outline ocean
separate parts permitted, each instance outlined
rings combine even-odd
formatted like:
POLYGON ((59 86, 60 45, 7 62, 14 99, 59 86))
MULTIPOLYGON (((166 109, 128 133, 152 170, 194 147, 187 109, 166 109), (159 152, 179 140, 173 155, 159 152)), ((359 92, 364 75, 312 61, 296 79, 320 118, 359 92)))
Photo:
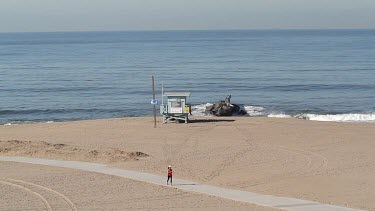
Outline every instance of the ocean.
POLYGON ((192 91, 189 101, 193 104, 193 116, 205 116, 204 107, 209 103, 224 99, 228 94, 232 95, 232 102, 243 106, 247 111, 249 116, 261 116, 326 121, 336 121, 375 122, 375 30, 224 30, 222 31, 148 31, 126 32, 67 32, 45 33, 0 33, 0 124, 13 124, 39 122, 62 121, 120 117, 149 116, 153 114, 151 102, 152 97, 151 76, 155 76, 157 99, 161 102, 161 85, 163 82, 165 91, 192 91))

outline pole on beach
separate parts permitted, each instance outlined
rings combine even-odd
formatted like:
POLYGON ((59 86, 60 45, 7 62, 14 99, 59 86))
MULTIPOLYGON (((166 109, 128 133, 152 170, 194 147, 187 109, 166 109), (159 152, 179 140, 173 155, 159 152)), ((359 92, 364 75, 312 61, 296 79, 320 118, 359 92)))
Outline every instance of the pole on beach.
POLYGON ((162 91, 162 96, 161 94, 162 100, 162 104, 161 102, 162 106, 164 103, 164 87, 163 82, 161 87, 162 91))
MULTIPOLYGON (((155 99, 155 95, 154 80, 154 76, 152 76, 152 92, 153 98, 152 97, 153 101, 155 99)), ((156 128, 156 106, 154 103, 153 107, 154 117, 154 128, 156 128)))

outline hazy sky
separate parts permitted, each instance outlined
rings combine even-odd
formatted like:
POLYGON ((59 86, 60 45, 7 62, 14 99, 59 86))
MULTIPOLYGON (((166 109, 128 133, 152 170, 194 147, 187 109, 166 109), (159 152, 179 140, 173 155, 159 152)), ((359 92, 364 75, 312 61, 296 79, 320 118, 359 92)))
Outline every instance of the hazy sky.
POLYGON ((192 29, 290 29, 313 28, 330 28, 334 29, 341 28, 375 28, 375 0, 0 0, 0 32, 29 31, 86 31, 115 30, 169 30, 192 29))

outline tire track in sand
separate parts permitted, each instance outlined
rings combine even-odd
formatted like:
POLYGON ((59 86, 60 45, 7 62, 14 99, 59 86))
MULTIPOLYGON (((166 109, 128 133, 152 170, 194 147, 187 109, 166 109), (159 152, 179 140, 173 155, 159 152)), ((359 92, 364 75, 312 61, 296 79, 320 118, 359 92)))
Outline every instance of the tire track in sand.
POLYGON ((0 183, 14 187, 15 187, 22 190, 27 192, 35 196, 41 200, 45 207, 47 211, 52 211, 52 209, 49 203, 43 196, 38 193, 33 191, 30 189, 20 185, 5 181, 1 181, 0 179, 0 183))
POLYGON ((18 180, 7 178, 8 181, 15 183, 20 183, 25 185, 29 185, 34 187, 39 188, 48 192, 53 193, 57 195, 63 199, 69 206, 72 211, 77 211, 77 209, 73 202, 67 197, 59 192, 56 191, 52 189, 33 183, 20 180, 18 180))
POLYGON ((227 167, 231 165, 237 161, 240 158, 247 153, 253 149, 252 147, 248 147, 243 150, 238 152, 232 157, 231 158, 226 160, 217 168, 213 171, 207 176, 204 177, 205 182, 206 181, 210 181, 217 177, 221 175, 221 173, 227 169, 227 167))
MULTIPOLYGON (((293 154, 304 158, 306 161, 302 166, 287 172, 285 172, 279 176, 276 175, 272 177, 266 178, 261 182, 254 183, 250 185, 244 187, 255 186, 265 184, 272 182, 282 181, 283 180, 300 176, 308 176, 312 173, 317 171, 323 167, 327 165, 328 161, 327 158, 317 153, 305 150, 292 148, 278 145, 273 145, 262 143, 264 144, 258 143, 256 147, 270 149, 278 151, 282 151, 289 154, 293 154)), ((241 133, 247 143, 252 144, 255 143, 250 143, 250 139, 249 139, 247 134, 245 134, 243 130, 236 125, 237 130, 241 133)), ((236 184, 239 185, 241 184, 236 184)))
POLYGON ((289 148, 283 146, 275 145, 275 147, 277 147, 280 149, 302 155, 303 156, 307 156, 310 161, 308 164, 310 167, 305 170, 308 170, 303 172, 299 175, 303 175, 308 176, 309 174, 317 171, 328 164, 328 160, 325 156, 306 150, 299 149, 289 148), (314 161, 319 161, 317 162, 312 162, 314 161))
MULTIPOLYGON (((193 148, 196 148, 198 144, 197 138, 195 136, 200 132, 204 131, 206 132, 211 130, 216 127, 214 126, 216 125, 208 125, 198 129, 198 133, 189 135, 184 137, 182 141, 182 142, 178 144, 179 145, 173 147, 173 145, 167 143, 167 140, 164 140, 164 145, 162 149, 164 159, 168 162, 166 163, 171 163, 172 157, 171 159, 171 155, 177 155, 180 157, 178 158, 184 157, 187 153, 181 154, 181 152, 184 148, 188 142, 192 141, 194 144, 193 148)), ((190 123, 193 124, 195 123, 190 123)))
MULTIPOLYGON (((244 148, 238 146, 234 146, 230 149, 226 148, 225 150, 229 150, 230 154, 232 152, 232 148, 234 148, 234 155, 227 159, 218 167, 207 176, 204 177, 205 182, 206 181, 210 181, 217 177, 221 175, 222 172, 234 163, 236 162, 242 157, 246 154, 255 149, 256 146, 248 139, 244 139, 246 140, 243 140, 248 146, 244 148), (239 151, 237 150, 236 152, 236 149, 241 149, 241 148, 243 149, 239 151)), ((218 150, 214 150, 215 152, 218 150)))

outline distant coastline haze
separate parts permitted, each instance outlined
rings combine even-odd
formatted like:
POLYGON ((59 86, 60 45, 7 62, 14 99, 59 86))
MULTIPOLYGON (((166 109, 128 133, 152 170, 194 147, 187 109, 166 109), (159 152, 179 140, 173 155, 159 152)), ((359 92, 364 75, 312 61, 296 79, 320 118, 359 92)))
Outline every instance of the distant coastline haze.
POLYGON ((302 0, 234 0, 230 1, 220 0, 160 0, 156 1, 148 0, 66 0, 62 1, 56 0, 35 0, 31 1, 17 0, 2 0, 0 6, 0 32, 43 32, 66 31, 101 31, 178 30, 243 29, 375 29, 375 1, 371 0, 316 0, 312 1, 302 0))

